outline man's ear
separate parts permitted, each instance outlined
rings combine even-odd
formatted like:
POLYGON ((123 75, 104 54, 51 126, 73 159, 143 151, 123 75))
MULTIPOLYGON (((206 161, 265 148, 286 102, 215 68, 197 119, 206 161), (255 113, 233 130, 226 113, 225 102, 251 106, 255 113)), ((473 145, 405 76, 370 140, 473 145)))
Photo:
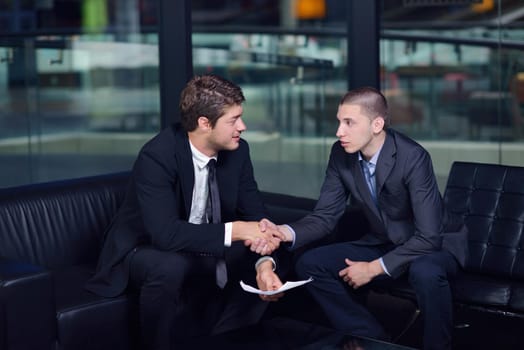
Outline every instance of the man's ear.
POLYGON ((379 116, 377 116, 372 122, 373 130, 378 133, 384 129, 385 121, 383 117, 379 116))
POLYGON ((198 127, 203 130, 207 130, 212 129, 211 123, 210 122, 208 118, 204 116, 200 116, 197 121, 198 121, 198 127))

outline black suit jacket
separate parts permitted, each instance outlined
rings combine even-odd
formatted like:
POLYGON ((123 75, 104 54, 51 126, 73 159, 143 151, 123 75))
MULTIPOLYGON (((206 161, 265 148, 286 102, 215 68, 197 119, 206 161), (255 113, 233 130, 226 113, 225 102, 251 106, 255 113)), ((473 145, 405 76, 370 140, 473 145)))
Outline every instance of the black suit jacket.
POLYGON ((411 261, 419 256, 443 249, 450 251, 463 266, 467 253, 467 231, 460 218, 453 217, 445 210, 436 181, 430 157, 426 150, 413 140, 393 130, 388 130, 386 138, 377 162, 376 171, 378 209, 374 203, 364 177, 357 153, 348 154, 337 141, 332 148, 325 179, 320 196, 313 213, 290 225, 296 232, 295 247, 299 247, 331 232, 346 208, 348 198, 351 194, 351 200, 362 207, 371 225, 371 231, 354 243, 369 245, 393 243, 395 247, 383 256, 383 261, 389 273, 394 277, 400 275, 411 261))
MULTIPOLYGON (((233 273, 238 264, 229 266, 229 262, 247 258, 241 265, 253 269, 251 262, 256 261, 257 256, 244 247, 242 242, 234 242, 229 249, 224 246, 224 224, 192 224, 188 222, 191 206, 194 183, 194 170, 191 151, 187 133, 177 124, 164 130, 143 146, 135 163, 125 199, 107 232, 95 275, 87 284, 87 289, 104 296, 115 296, 123 292, 128 282, 128 264, 126 259, 137 246, 150 245, 164 251, 199 253, 216 256, 225 257, 228 264, 228 274, 233 273)), ((264 206, 255 180, 247 142, 241 139, 239 148, 233 151, 222 151, 218 153, 217 176, 220 193, 221 211, 222 222, 241 220, 259 220, 266 216, 264 206)))

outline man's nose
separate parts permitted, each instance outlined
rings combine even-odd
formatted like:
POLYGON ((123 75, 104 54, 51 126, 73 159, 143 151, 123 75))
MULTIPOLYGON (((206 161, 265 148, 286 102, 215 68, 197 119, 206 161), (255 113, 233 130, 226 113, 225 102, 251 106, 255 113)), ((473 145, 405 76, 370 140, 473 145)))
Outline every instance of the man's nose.
POLYGON ((341 130, 341 126, 339 126, 336 131, 336 137, 341 137, 343 134, 341 130))
POLYGON ((240 117, 237 121, 237 129, 240 131, 245 131, 247 128, 246 124, 245 124, 241 118, 240 117))

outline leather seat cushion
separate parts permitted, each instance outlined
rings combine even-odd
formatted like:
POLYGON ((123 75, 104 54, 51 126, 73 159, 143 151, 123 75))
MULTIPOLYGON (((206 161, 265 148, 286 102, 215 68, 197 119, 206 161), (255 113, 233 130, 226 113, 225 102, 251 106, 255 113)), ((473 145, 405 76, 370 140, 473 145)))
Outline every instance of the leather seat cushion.
POLYGON ((132 335, 137 336, 138 315, 137 308, 138 302, 135 296, 125 295, 114 298, 104 298, 91 293, 84 289, 84 283, 93 275, 93 269, 85 266, 75 266, 62 270, 53 272, 54 276, 55 298, 57 314, 58 343, 57 349, 101 349, 101 343, 104 349, 131 349, 133 341, 132 335))
POLYGON ((524 283, 522 282, 517 282, 513 281, 512 286, 512 292, 509 303, 512 310, 520 312, 524 312, 524 283))
POLYGON ((489 306, 504 307, 509 306, 509 303, 513 281, 508 278, 498 278, 472 273, 461 273, 456 280, 454 294, 456 301, 489 306))
MULTIPOLYGON (((460 272, 454 285, 454 301, 468 305, 476 305, 489 308, 492 307, 496 310, 502 310, 521 314, 524 310, 524 282, 513 279, 492 277, 484 274, 477 274, 469 272, 460 272)), ((390 294, 398 297, 407 298, 416 301, 415 293, 404 276, 388 284, 384 289, 379 285, 374 288, 378 291, 386 291, 390 294)))

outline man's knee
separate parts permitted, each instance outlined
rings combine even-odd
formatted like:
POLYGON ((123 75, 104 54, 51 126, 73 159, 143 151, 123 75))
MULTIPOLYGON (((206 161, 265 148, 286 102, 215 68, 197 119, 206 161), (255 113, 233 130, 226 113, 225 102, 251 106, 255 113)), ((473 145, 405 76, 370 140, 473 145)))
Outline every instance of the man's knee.
POLYGON ((436 288, 448 285, 448 277, 444 266, 438 262, 426 257, 423 257, 412 261, 409 271, 409 278, 410 282, 414 287, 418 286, 422 288, 436 288))
POLYGON ((177 285, 182 283, 185 273, 183 272, 187 269, 180 268, 180 264, 177 259, 167 259, 156 266, 151 272, 151 276, 156 279, 163 281, 171 285, 177 285))
POLYGON ((159 293, 166 293, 172 295, 176 295, 180 293, 180 290, 186 278, 188 269, 186 260, 178 254, 174 253, 169 254, 162 254, 162 257, 158 257, 149 261, 146 267, 140 267, 145 269, 146 273, 142 282, 142 289, 146 288, 151 290, 155 290, 159 293))
POLYGON ((304 279, 311 275, 312 271, 316 268, 318 264, 318 260, 316 257, 315 249, 310 251, 307 251, 300 256, 296 263, 295 269, 298 276, 299 277, 304 279))

